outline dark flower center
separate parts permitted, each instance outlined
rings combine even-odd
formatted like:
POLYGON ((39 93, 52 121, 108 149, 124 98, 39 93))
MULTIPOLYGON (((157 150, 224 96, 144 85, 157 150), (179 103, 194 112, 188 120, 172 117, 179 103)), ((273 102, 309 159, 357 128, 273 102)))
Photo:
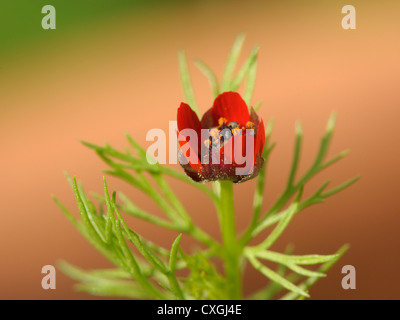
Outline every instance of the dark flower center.
POLYGON ((248 121, 245 126, 241 126, 238 122, 232 121, 228 123, 224 117, 220 117, 218 121, 218 126, 213 128, 209 129, 209 138, 204 141, 205 146, 210 149, 213 147, 220 149, 224 144, 226 142, 232 137, 236 135, 241 135, 245 134, 245 129, 255 129, 255 123, 248 121))

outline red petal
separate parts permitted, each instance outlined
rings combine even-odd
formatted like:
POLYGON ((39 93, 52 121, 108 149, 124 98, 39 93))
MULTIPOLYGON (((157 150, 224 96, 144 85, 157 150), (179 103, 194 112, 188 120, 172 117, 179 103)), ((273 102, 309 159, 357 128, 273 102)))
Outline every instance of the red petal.
POLYGON ((194 130, 200 134, 201 132, 201 125, 196 113, 192 110, 188 104, 182 102, 177 112, 177 122, 178 130, 181 131, 184 129, 190 128, 194 130))
POLYGON ((250 121, 253 122, 257 127, 259 123, 259 118, 256 112, 253 107, 251 107, 250 114, 250 121))
POLYGON ((182 152, 183 156, 184 156, 191 167, 197 172, 199 172, 199 171, 202 166, 202 165, 197 153, 194 151, 192 141, 187 142, 187 137, 182 135, 179 131, 177 131, 179 146, 180 144, 181 150, 187 143, 189 144, 187 149, 184 154, 183 150, 182 152), (191 157, 187 154, 189 152, 190 155, 196 154, 195 161, 191 161, 191 157))
POLYGON ((257 128, 257 131, 255 144, 254 148, 255 154, 255 160, 258 153, 261 157, 262 155, 265 143, 265 130, 263 121, 262 118, 257 128))
MULTIPOLYGON (((180 107, 178 109, 177 114, 178 140, 181 147, 186 144, 187 139, 180 134, 180 131, 187 129, 192 129, 196 131, 197 135, 197 141, 190 140, 189 143, 190 154, 193 154, 195 149, 197 148, 197 159, 198 157, 198 153, 201 149, 201 144, 200 140, 201 134, 201 125, 199 120, 195 112, 191 109, 189 105, 185 103, 181 103, 180 107), (183 141, 179 141, 180 136, 183 141)), ((199 159, 197 163, 191 163, 187 157, 187 159, 192 168, 198 171, 201 166, 202 166, 199 159)), ((186 153, 184 156, 186 157, 186 153)))
POLYGON ((213 114, 213 109, 211 108, 203 114, 201 121, 201 127, 204 129, 209 129, 218 126, 218 119, 214 119, 213 114))
POLYGON ((217 122, 220 117, 226 118, 228 122, 233 121, 238 122, 239 124, 244 126, 250 119, 249 112, 246 104, 239 94, 235 92, 226 92, 219 95, 215 100, 212 109, 213 116, 214 122, 217 122))

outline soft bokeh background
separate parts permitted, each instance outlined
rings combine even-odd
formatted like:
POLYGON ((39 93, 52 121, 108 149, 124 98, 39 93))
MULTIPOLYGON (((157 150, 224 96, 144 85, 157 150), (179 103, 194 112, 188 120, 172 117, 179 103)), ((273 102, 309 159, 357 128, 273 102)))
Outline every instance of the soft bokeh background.
MULTIPOLYGON (((79 178, 88 190, 101 192, 103 164, 95 154, 80 144, 80 139, 100 144, 107 141, 121 148, 127 147, 123 132, 128 131, 145 147, 145 133, 152 128, 168 128, 168 120, 174 120, 182 95, 177 70, 177 50, 184 47, 189 58, 201 57, 220 74, 228 52, 236 35, 242 30, 248 34, 243 53, 248 53, 256 43, 261 46, 255 101, 264 100, 260 115, 266 120, 273 117, 276 121, 272 139, 278 143, 269 164, 265 208, 272 203, 284 186, 292 155, 294 123, 298 118, 302 121, 305 137, 301 166, 302 173, 312 161, 329 115, 335 109, 339 114, 330 156, 348 147, 352 152, 349 157, 319 176, 310 185, 309 192, 329 177, 336 184, 361 173, 362 178, 357 184, 323 204, 310 208, 296 217, 275 248, 280 251, 289 243, 295 243, 297 253, 332 253, 345 243, 351 244, 351 249, 335 267, 310 291, 313 299, 399 299, 398 286, 400 282, 399 229, 400 217, 398 195, 400 153, 399 148, 400 84, 399 1, 327 1, 185 1, 7 1, 0 3, 0 116, 1 177, 0 268, 0 299, 33 299, 89 298, 85 294, 73 292, 73 281, 57 272, 57 289, 45 291, 41 287, 41 267, 64 259, 85 269, 111 266, 78 233, 52 202, 51 195, 56 194, 73 212, 77 211, 72 193, 63 175, 65 170, 79 178), (346 291, 341 288, 341 267, 347 264, 355 265, 357 272, 357 290, 346 291), (341 25, 341 7, 351 3, 357 8, 357 30, 342 30, 341 25), (57 11, 57 30, 41 30, 41 7, 52 3, 57 11)), ((173 186, 196 221, 214 236, 220 234, 212 207, 196 190, 174 182, 173 186)), ((236 188, 237 217, 240 229, 248 222, 254 182, 249 182, 236 188)), ((134 220, 134 230, 168 247, 176 235, 134 220)), ((197 98, 204 112, 212 102, 207 82, 197 70, 191 67, 197 98)), ((124 183, 110 179, 111 188, 123 191, 148 210, 156 209, 147 199, 124 183)), ((246 274, 246 291, 258 289, 266 280, 254 271, 246 274)), ((183 244, 188 249, 193 243, 184 237, 183 244)))

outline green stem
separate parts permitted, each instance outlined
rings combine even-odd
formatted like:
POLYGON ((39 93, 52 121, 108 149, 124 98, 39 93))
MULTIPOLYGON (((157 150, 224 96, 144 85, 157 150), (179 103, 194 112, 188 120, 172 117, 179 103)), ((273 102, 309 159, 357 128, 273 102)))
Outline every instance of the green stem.
POLYGON ((228 292, 228 299, 236 300, 241 299, 242 294, 241 281, 241 274, 239 265, 240 251, 236 235, 233 189, 233 183, 230 181, 221 181, 219 213, 220 213, 220 221, 223 245, 223 250, 224 264, 227 284, 228 292))

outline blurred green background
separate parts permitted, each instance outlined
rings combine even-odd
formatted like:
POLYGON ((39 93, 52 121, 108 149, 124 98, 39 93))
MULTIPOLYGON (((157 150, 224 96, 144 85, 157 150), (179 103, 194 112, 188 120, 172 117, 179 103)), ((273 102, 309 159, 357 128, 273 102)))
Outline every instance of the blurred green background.
POLYGON ((59 0, 48 1, 34 0, 18 0, 14 1, 4 0, 0 4, 0 27, 1 55, 6 56, 32 46, 39 45, 43 41, 58 39, 64 35, 75 32, 79 33, 82 28, 90 27, 97 24, 106 23, 108 19, 113 19, 120 14, 126 12, 132 13, 132 18, 138 18, 144 15, 150 11, 158 10, 162 10, 180 5, 186 2, 182 0, 170 0, 166 1, 158 0, 118 0, 114 1, 106 0, 84 0, 86 1, 72 0, 67 1, 59 0), (46 5, 51 5, 56 8, 57 26, 57 32, 45 32, 41 27, 41 17, 45 16, 41 12, 41 8, 46 5))

